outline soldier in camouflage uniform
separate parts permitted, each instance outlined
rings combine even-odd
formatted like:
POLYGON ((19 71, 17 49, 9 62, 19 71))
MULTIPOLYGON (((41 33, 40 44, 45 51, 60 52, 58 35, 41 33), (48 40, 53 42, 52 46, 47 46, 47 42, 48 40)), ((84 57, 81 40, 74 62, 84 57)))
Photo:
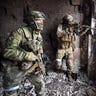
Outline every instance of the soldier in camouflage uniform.
POLYGON ((71 23, 73 19, 73 17, 72 16, 67 14, 67 16, 66 14, 63 18, 63 20, 62 24, 59 24, 57 31, 58 43, 58 47, 56 57, 57 55, 56 62, 57 62, 56 65, 56 69, 61 69, 63 58, 67 59, 66 60, 66 63, 68 76, 68 80, 72 80, 72 76, 73 66, 73 51, 75 47, 73 42, 75 41, 74 29, 71 23))
POLYGON ((20 28, 15 31, 11 34, 6 42, 6 45, 4 51, 2 52, 3 54, 3 58, 2 62, 3 66, 3 70, 2 70, 4 74, 3 80, 4 90, 7 95, 8 96, 18 96, 18 92, 15 92, 19 89, 19 85, 21 81, 24 76, 28 77, 30 82, 34 85, 35 85, 35 91, 37 95, 38 96, 45 96, 44 94, 45 84, 43 79, 43 72, 45 75, 45 65, 44 67, 41 57, 42 59, 43 50, 42 46, 43 42, 42 35, 41 37, 41 32, 43 29, 44 18, 44 14, 42 12, 36 11, 31 11, 27 9, 28 10, 24 10, 24 23, 28 24, 26 25, 28 26, 22 27, 20 28))

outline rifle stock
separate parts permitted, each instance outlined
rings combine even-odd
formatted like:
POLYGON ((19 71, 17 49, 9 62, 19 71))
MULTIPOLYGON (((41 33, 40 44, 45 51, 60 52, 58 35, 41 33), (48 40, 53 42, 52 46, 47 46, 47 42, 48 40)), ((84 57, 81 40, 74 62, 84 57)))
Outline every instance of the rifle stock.
POLYGON ((33 64, 29 69, 28 68, 26 72, 28 72, 25 74, 29 73, 33 73, 33 71, 35 75, 36 74, 40 72, 43 72, 41 73, 45 75, 46 74, 45 70, 45 66, 43 65, 41 61, 36 61, 35 64, 33 64), (40 70, 35 70, 38 68, 40 68, 40 70))
POLYGON ((31 68, 27 69, 27 73, 32 73, 38 66, 38 64, 36 63, 30 67, 31 68))

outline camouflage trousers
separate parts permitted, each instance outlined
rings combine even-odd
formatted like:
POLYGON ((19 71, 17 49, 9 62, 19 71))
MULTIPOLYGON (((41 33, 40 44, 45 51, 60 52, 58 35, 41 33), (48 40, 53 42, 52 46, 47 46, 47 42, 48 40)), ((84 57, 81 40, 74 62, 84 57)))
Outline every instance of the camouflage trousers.
POLYGON ((45 96, 45 86, 44 79, 43 75, 39 75, 41 74, 37 75, 30 75, 25 77, 24 80, 22 80, 21 84, 19 89, 14 91, 8 91, 10 92, 6 91, 4 96, 45 96))
POLYGON ((56 61, 56 69, 61 69, 63 63, 63 59, 67 59, 66 60, 67 72, 70 73, 72 73, 73 69, 73 52, 71 47, 67 49, 58 49, 56 56, 57 56, 56 61), (66 58, 64 58, 64 57, 65 57, 66 58))

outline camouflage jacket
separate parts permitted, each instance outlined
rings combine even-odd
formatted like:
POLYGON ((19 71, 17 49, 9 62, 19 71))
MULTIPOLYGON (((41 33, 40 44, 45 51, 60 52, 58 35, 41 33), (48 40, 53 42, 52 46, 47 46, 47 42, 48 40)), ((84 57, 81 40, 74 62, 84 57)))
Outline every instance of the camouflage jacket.
POLYGON ((40 52, 38 53, 43 53, 43 49, 42 46, 43 42, 42 37, 40 33, 40 32, 35 31, 33 30, 29 27, 23 27, 21 28, 20 28, 11 34, 8 39, 6 43, 5 50, 4 48, 3 55, 4 57, 12 60, 20 61, 27 60, 26 55, 30 54, 30 52, 34 52, 38 50, 40 52))
MULTIPOLYGON (((4 88, 8 88, 12 86, 15 86, 20 83, 20 82, 25 75, 26 71, 22 71, 22 69, 20 69, 20 65, 22 68, 22 64, 23 66, 24 62, 27 63, 28 66, 30 62, 29 63, 26 57, 27 54, 29 57, 30 52, 33 53, 38 50, 40 54, 43 53, 42 42, 43 42, 42 37, 40 33, 40 32, 35 31, 33 30, 29 27, 22 27, 12 33, 10 35, 7 41, 6 42, 5 48, 3 52, 2 51, 4 59, 2 61, 3 69, 2 67, 4 75, 4 81, 3 79, 4 83, 4 88)), ((41 64, 42 66, 38 66, 41 67, 43 66, 43 68, 44 68, 43 63, 41 64)))

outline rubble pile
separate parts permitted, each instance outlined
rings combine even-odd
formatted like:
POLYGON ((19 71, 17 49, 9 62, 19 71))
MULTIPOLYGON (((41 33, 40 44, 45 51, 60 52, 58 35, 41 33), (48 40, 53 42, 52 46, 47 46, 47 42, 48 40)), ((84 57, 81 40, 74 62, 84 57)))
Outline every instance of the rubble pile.
MULTIPOLYGON (((74 80, 70 82, 68 82, 68 80, 66 76, 63 72, 61 73, 57 72, 49 71, 47 76, 45 76, 46 88, 45 93, 46 91, 46 96, 96 96, 96 81, 93 82, 93 81, 88 80, 88 77, 87 76, 84 72, 80 72, 78 75, 78 79, 76 81, 74 80)), ((36 96, 35 90, 35 86, 30 83, 28 79, 25 78, 21 83, 20 88, 20 95, 18 96, 36 96)), ((0 92, 1 90, 3 88, 0 88, 0 92)), ((3 96, 1 93, 0 96, 3 96)), ((1 81, 0 83, 1 85, 1 81)))
POLYGON ((96 82, 89 81, 86 75, 86 73, 85 75, 82 71, 78 76, 78 78, 75 82, 74 79, 72 82, 68 82, 66 75, 63 73, 61 73, 49 72, 47 77, 45 78, 46 84, 46 96, 96 96, 96 82))

